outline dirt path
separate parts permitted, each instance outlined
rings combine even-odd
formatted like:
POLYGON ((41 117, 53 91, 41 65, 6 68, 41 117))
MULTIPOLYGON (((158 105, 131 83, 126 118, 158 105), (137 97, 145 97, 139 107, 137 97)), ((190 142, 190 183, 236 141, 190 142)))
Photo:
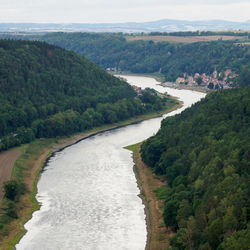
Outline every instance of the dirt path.
POLYGON ((138 176, 138 182, 141 189, 141 192, 145 198, 146 202, 147 210, 147 224, 149 224, 148 229, 150 235, 150 239, 148 241, 147 249, 152 250, 161 250, 166 249, 169 245, 169 239, 173 234, 169 229, 165 227, 162 214, 163 214, 163 206, 162 202, 157 199, 154 191, 158 188, 167 184, 163 182, 152 172, 150 168, 145 165, 142 161, 139 151, 140 151, 140 143, 136 148, 134 155, 134 161, 136 165, 136 168, 138 176))
POLYGON ((13 166, 15 162, 20 155, 22 153, 17 149, 13 149, 15 150, 11 150, 4 152, 0 153, 0 201, 3 197, 3 189, 2 191, 3 183, 6 181, 10 179, 13 166))

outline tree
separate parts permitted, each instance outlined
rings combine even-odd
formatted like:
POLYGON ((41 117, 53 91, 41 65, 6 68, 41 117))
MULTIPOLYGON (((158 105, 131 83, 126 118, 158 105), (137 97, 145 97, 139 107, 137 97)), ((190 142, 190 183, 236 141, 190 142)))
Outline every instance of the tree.
POLYGON ((202 82, 202 77, 199 76, 196 81, 199 86, 202 82))
POLYGON ((229 237, 222 243, 219 245, 218 250, 249 250, 250 228, 249 230, 249 226, 247 229, 236 232, 229 237))
POLYGON ((4 189, 4 195, 7 199, 12 200, 14 201, 17 196, 18 196, 19 192, 19 185, 17 181, 15 180, 12 180, 5 182, 3 187, 4 189))
POLYGON ((170 200, 165 204, 164 215, 163 213, 164 219, 166 226, 170 226, 175 232, 178 227, 176 218, 177 214, 177 209, 178 211, 179 204, 177 200, 170 200))
POLYGON ((214 249, 216 249, 221 242, 222 242, 223 226, 222 222, 220 218, 217 218, 217 219, 213 221, 209 227, 208 232, 208 239, 210 246, 214 249))
POLYGON ((214 84, 211 82, 210 82, 207 87, 210 89, 213 89, 214 88, 214 84))

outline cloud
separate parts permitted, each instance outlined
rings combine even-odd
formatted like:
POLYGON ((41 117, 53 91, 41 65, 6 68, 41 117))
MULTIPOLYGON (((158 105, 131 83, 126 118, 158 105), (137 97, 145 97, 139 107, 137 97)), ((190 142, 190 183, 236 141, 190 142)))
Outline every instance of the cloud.
POLYGON ((250 7, 249 0, 222 0, 174 0, 113 0, 42 0, 0 0, 0 22, 86 22, 115 22, 138 21, 148 21, 166 18, 173 19, 185 19, 189 20, 212 19, 217 19, 236 20, 240 21, 249 19, 250 7))

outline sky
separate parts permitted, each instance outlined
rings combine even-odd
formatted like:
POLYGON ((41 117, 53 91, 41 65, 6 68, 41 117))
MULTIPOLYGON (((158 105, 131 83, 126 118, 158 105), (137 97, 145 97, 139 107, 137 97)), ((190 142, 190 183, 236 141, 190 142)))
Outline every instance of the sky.
POLYGON ((162 0, 0 0, 0 22, 24 22, 47 23, 101 23, 124 22, 142 22, 163 19, 196 20, 209 20, 216 19, 234 21, 243 21, 250 20, 250 0, 162 0))

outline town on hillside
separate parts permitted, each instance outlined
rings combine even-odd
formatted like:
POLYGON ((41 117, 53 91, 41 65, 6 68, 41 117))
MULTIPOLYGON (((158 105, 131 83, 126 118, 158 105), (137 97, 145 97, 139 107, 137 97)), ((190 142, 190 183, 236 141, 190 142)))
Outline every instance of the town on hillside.
MULTIPOLYGON (((175 82, 166 82, 162 84, 166 86, 179 87, 184 85, 192 87, 196 87, 198 86, 206 88, 211 90, 213 89, 217 90, 218 89, 229 89, 234 87, 235 85, 235 81, 238 76, 232 69, 226 69, 225 71, 217 73, 216 67, 214 71, 211 76, 203 72, 202 74, 196 73, 193 75, 188 75, 187 73, 183 73, 183 77, 178 77, 175 82)), ((118 73, 122 73, 121 69, 114 67, 116 68, 106 68, 106 71, 114 73, 114 72, 118 73)), ((139 90, 133 86, 134 90, 138 93, 142 91, 140 90, 139 90)))
POLYGON ((185 84, 183 85, 194 86, 201 86, 205 87, 209 89, 226 89, 234 87, 235 79, 238 75, 231 70, 233 69, 228 69, 223 72, 218 73, 216 68, 212 74, 213 75, 208 75, 205 73, 200 74, 196 72, 193 76, 186 73, 183 74, 183 77, 178 77, 175 82, 176 85, 185 84))

